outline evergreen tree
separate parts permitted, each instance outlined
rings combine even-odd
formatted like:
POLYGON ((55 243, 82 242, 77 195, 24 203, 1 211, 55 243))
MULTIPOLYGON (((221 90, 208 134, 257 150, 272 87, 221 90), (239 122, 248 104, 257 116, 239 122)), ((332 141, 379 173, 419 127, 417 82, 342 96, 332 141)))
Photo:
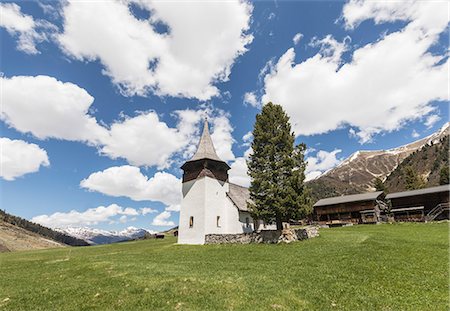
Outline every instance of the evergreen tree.
POLYGON ((448 165, 445 165, 440 171, 440 178, 439 183, 440 185, 444 185, 449 184, 449 169, 448 165))
POLYGON ((249 189, 252 202, 248 205, 254 217, 270 222, 275 221, 278 230, 282 229, 282 222, 302 218, 311 212, 311 201, 308 190, 304 184, 306 164, 304 160, 305 144, 300 144, 294 148, 295 137, 291 130, 289 118, 283 110, 281 106, 268 103, 256 117, 253 133, 254 138, 252 144, 253 153, 247 163, 252 181, 249 189))
POLYGON ((419 176, 414 170, 411 166, 406 166, 403 173, 405 180, 405 185, 407 190, 412 190, 424 188, 425 184, 425 182, 422 177, 419 176))
POLYGON ((386 188, 383 182, 380 178, 377 177, 374 181, 374 183, 373 184, 376 191, 385 191, 386 189, 386 188))

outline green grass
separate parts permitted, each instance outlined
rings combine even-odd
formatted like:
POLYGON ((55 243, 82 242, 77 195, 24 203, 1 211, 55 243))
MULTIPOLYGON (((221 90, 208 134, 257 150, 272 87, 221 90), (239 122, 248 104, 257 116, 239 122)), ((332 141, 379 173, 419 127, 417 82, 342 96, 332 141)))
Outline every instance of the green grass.
POLYGON ((224 245, 192 246, 176 245, 174 237, 163 240, 151 240, 93 247, 71 248, 0 254, 0 310, 434 310, 449 310, 448 294, 449 278, 449 223, 421 224, 368 225, 320 230, 321 236, 307 241, 278 245, 224 245))

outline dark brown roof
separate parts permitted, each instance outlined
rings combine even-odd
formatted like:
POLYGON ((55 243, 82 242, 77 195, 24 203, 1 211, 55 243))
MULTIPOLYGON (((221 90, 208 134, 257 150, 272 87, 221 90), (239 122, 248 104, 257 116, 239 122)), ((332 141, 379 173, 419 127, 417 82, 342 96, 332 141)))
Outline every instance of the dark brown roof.
POLYGON ((369 201, 373 201, 379 198, 383 191, 379 191, 375 192, 372 192, 360 194, 341 196, 322 199, 315 203, 314 206, 315 207, 323 206, 340 204, 345 203, 356 202, 369 201))
POLYGON ((236 207, 241 211, 248 211, 247 202, 248 201, 250 201, 250 193, 248 188, 241 186, 235 184, 229 183, 229 191, 227 195, 236 207))
POLYGON ((450 185, 442 185, 440 186, 439 186, 427 188, 415 190, 392 193, 391 193, 386 196, 386 199, 392 199, 396 198, 413 196, 420 195, 435 193, 445 192, 449 192, 450 188, 449 189, 450 185))

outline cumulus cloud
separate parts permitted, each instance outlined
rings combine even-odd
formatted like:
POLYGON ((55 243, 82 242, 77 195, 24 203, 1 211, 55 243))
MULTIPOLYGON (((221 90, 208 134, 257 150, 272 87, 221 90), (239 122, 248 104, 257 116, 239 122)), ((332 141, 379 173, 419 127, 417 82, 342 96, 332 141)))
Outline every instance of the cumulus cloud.
POLYGON ((0 161, 0 177, 6 180, 11 181, 19 177, 29 173, 37 172, 41 166, 49 166, 50 163, 47 154, 47 152, 35 144, 28 143, 22 140, 12 140, 8 138, 2 137, 0 139, 0 148, 1 152, 0 161))
POLYGON ((295 35, 292 40, 293 40, 294 45, 297 45, 303 37, 303 34, 299 33, 295 34, 295 35))
POLYGON ((420 134, 414 129, 411 134, 411 137, 416 138, 420 137, 420 134))
POLYGON ((248 131, 242 138, 244 142, 243 146, 248 146, 248 149, 244 153, 243 157, 237 157, 234 162, 230 165, 231 169, 229 171, 229 179, 231 183, 234 183, 245 187, 249 187, 251 182, 251 178, 248 174, 248 170, 247 161, 252 153, 251 142, 253 139, 252 131, 248 131))
POLYGON ((325 172, 333 168, 341 162, 342 162, 342 159, 339 159, 335 156, 343 150, 339 149, 335 149, 334 151, 330 152, 322 150, 317 151, 315 156, 310 156, 306 158, 307 165, 305 171, 306 181, 313 179, 319 176, 325 172))
POLYGON ((74 210, 67 212, 57 212, 50 215, 41 215, 33 217, 30 221, 52 228, 61 228, 73 226, 83 226, 96 225, 103 222, 109 222, 114 221, 115 217, 120 216, 118 220, 123 223, 127 221, 127 215, 138 215, 138 212, 132 208, 124 208, 116 204, 112 204, 108 206, 101 206, 94 208, 90 208, 82 212, 74 210))
POLYGON ((87 2, 70 0, 63 8, 64 28, 58 39, 63 51, 68 55, 78 60, 94 61, 99 60, 104 66, 104 71, 121 90, 124 95, 145 95, 151 92, 161 96, 166 95, 206 100, 219 94, 219 89, 213 84, 228 80, 232 66, 236 58, 247 51, 247 46, 254 38, 247 33, 250 22, 252 7, 249 3, 242 1, 210 2, 206 1, 192 2, 148 1, 135 0, 106 2, 102 1, 87 2), (132 5, 149 12, 148 19, 136 18, 132 12, 132 5), (166 26, 168 32, 156 30, 160 24, 166 26))
POLYGON ((36 137, 41 139, 52 138, 76 141, 85 141, 96 145, 107 137, 107 130, 98 124, 95 118, 89 115, 89 109, 95 99, 82 88, 69 82, 65 83, 48 76, 15 76, 11 78, 0 78, 2 85, 2 105, 0 113, 0 119, 10 126, 23 133, 31 133, 36 137))
POLYGON ((36 47, 37 43, 48 40, 48 33, 54 32, 57 28, 52 24, 43 20, 34 20, 32 16, 21 13, 21 9, 17 4, 11 3, 0 3, 0 27, 4 27, 10 35, 17 38, 17 49, 28 54, 38 54, 39 52, 36 47))
POLYGON ((249 187, 250 185, 251 180, 248 174, 248 168, 245 157, 239 157, 231 164, 231 168, 229 171, 229 179, 231 183, 237 184, 245 187, 249 187))
POLYGON ((133 116, 124 116, 119 120, 114 121, 110 126, 100 125, 90 113, 94 99, 86 90, 70 82, 62 82, 48 76, 16 76, 9 78, 0 78, 3 88, 0 118, 8 125, 23 133, 30 133, 40 139, 52 138, 85 142, 98 148, 100 153, 113 159, 120 158, 126 159, 130 164, 141 166, 156 166, 161 169, 170 167, 175 156, 185 159, 194 153, 199 137, 201 121, 204 116, 208 116, 212 127, 212 138, 217 148, 218 155, 226 161, 235 159, 232 150, 233 139, 231 134, 233 130, 229 121, 229 115, 222 110, 211 107, 201 107, 197 110, 189 109, 175 111, 172 115, 178 121, 175 127, 169 127, 166 122, 162 121, 155 111, 140 112, 133 116))
POLYGON ((426 128, 430 128, 440 120, 441 120, 441 117, 439 115, 435 114, 432 114, 428 116, 427 117, 424 124, 428 127, 426 128))
POLYGON ((144 215, 152 213, 156 213, 158 211, 156 210, 151 208, 145 207, 143 208, 141 208, 140 211, 142 215, 144 215))
POLYGON ((175 226, 175 223, 168 219, 171 217, 171 213, 170 212, 166 210, 156 216, 153 220, 151 224, 155 226, 175 226))
POLYGON ((249 105, 256 108, 260 108, 261 107, 261 103, 259 102, 255 93, 251 92, 246 92, 244 95, 244 103, 245 105, 249 105))
POLYGON ((166 123, 159 120, 158 115, 154 112, 146 112, 133 117, 125 117, 123 120, 113 123, 110 127, 109 135, 102 141, 103 145, 100 149, 101 153, 112 158, 125 158, 131 164, 140 166, 145 165, 147 166, 156 165, 161 168, 170 166, 169 158, 172 154, 181 150, 185 146, 184 137, 177 129, 168 127, 166 123))
POLYGON ((169 173, 163 172, 157 172, 153 177, 149 178, 141 173, 140 169, 133 166, 126 165, 117 167, 111 167, 102 171, 93 173, 87 178, 80 182, 80 186, 89 190, 99 192, 111 196, 119 197, 124 196, 137 201, 142 201, 147 200, 161 202, 168 206, 176 205, 181 202, 181 180, 169 173))
POLYGON ((436 109, 431 102, 447 100, 447 76, 448 60, 445 55, 431 54, 428 50, 438 41, 439 35, 447 28, 447 3, 418 1, 407 2, 371 1, 352 1, 344 7, 343 19, 348 27, 355 27, 364 20, 373 19, 378 23, 400 20, 407 22, 406 26, 398 31, 386 34, 377 41, 354 50, 351 61, 344 63, 341 55, 348 49, 348 39, 339 42, 329 35, 322 39, 313 40, 312 45, 320 48, 319 53, 299 63, 295 63, 295 53, 293 48, 287 50, 276 64, 272 64, 268 74, 264 77, 265 91, 263 102, 271 101, 282 105, 290 116, 296 135, 308 135, 324 133, 349 125, 355 128, 355 134, 362 143, 369 142, 375 134, 397 130, 409 121, 419 119, 431 113, 436 109))
POLYGON ((224 161, 230 161, 235 159, 234 152, 233 154, 232 147, 234 140, 232 134, 233 129, 227 115, 220 115, 212 120, 212 131, 211 138, 213 142, 214 146, 219 157, 224 161))

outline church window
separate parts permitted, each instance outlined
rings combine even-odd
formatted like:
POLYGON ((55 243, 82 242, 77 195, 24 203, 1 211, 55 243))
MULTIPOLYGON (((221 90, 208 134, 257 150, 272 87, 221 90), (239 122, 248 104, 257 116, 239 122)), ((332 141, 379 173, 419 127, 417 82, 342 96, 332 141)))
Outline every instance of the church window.
POLYGON ((193 228, 194 223, 194 219, 193 216, 191 216, 189 222, 189 228, 193 228))
POLYGON ((217 227, 220 227, 220 216, 217 216, 216 223, 217 227))
POLYGON ((245 221, 246 219, 246 227, 249 228, 250 226, 250 222, 249 217, 246 217, 245 221))

